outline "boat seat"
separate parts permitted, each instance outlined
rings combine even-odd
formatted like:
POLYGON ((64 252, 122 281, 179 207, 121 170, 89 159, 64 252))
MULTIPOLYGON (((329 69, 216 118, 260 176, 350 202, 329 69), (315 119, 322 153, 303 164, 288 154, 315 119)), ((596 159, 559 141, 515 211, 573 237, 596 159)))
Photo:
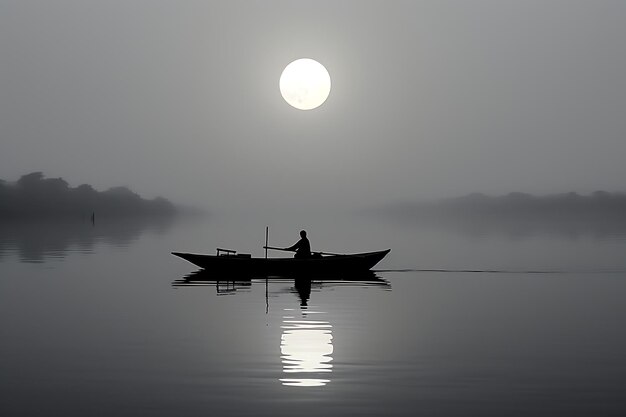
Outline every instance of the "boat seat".
POLYGON ((252 257, 251 254, 240 254, 228 253, 224 253, 226 254, 222 254, 218 255, 221 257, 240 258, 250 258, 252 257))

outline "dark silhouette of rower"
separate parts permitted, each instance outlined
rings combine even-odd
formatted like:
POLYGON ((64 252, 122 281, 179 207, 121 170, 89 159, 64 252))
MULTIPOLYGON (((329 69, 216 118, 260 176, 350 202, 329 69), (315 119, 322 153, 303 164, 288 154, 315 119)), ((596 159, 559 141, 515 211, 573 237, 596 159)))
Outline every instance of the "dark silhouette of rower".
POLYGON ((306 231, 302 230, 300 233, 301 239, 296 243, 292 246, 284 249, 285 250, 293 251, 294 249, 296 252, 293 258, 310 258, 311 256, 310 243, 307 237, 306 231))
POLYGON ((294 287, 297 292, 300 299, 300 307, 308 307, 308 301, 310 297, 311 293, 311 283, 312 283, 311 279, 304 277, 294 277, 294 287))

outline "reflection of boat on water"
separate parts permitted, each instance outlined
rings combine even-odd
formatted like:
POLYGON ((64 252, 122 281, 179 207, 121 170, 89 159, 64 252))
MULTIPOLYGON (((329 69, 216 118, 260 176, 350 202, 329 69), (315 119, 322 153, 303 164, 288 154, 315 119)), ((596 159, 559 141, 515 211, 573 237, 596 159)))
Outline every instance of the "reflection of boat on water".
POLYGON ((224 254, 210 255, 172 252, 172 254, 209 271, 217 273, 225 272, 258 275, 287 275, 296 273, 319 274, 332 273, 336 274, 368 271, 389 253, 390 249, 382 251, 352 254, 322 255, 302 259, 294 258, 254 258, 249 255, 237 254, 230 250, 224 254))
POLYGON ((390 283, 370 271, 352 274, 342 273, 273 275, 264 277, 259 277, 249 274, 225 273, 215 273, 205 270, 197 270, 173 282, 172 287, 215 286, 218 293, 231 293, 239 289, 250 288, 255 281, 261 284, 285 282, 294 282, 294 289, 301 295, 310 293, 312 284, 325 288, 345 286, 368 287, 379 287, 383 289, 391 289, 390 283))
POLYGON ((282 365, 282 374, 278 381, 285 386, 312 388, 325 386, 330 383, 333 370, 334 337, 333 332, 332 313, 316 304, 309 305, 312 294, 317 294, 316 298, 323 299, 322 293, 340 287, 375 288, 386 290, 392 289, 389 282, 381 278, 371 271, 358 273, 290 274, 286 275, 256 276, 252 274, 243 274, 237 271, 229 273, 225 272, 217 273, 205 270, 198 270, 174 281, 172 286, 180 287, 215 286, 218 295, 236 294, 239 289, 244 293, 254 292, 265 285, 266 315, 269 314, 269 299, 275 299, 280 307, 279 296, 289 293, 298 296, 300 307, 283 307, 278 310, 281 315, 280 358, 282 365))

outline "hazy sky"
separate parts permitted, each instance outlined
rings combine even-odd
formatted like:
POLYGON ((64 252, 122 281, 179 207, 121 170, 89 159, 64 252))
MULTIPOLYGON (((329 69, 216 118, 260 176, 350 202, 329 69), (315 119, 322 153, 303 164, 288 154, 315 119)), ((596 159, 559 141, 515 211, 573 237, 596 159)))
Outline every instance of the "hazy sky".
POLYGON ((440 197, 479 191, 488 193, 626 190, 626 0, 398 1, 137 1, 0 0, 0 178, 11 179, 37 169, 75 185, 85 181, 101 189, 123 184, 146 196, 163 195, 175 201, 218 207, 299 207, 371 205, 389 200, 440 197), (332 79, 332 91, 326 103, 314 111, 299 111, 284 103, 277 86, 280 73, 290 61, 303 57, 314 58, 327 67, 332 79))

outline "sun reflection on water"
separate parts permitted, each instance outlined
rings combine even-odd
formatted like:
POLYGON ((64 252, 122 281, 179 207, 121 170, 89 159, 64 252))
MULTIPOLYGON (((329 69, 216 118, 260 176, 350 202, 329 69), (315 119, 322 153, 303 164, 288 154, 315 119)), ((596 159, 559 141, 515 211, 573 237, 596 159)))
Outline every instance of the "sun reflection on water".
MULTIPOLYGON (((332 372, 332 355, 333 351, 332 338, 332 326, 329 322, 316 318, 315 320, 307 318, 306 315, 311 314, 317 315, 324 313, 304 310, 302 318, 297 319, 290 315, 284 315, 283 320, 281 342, 281 358, 283 366, 283 372, 287 378, 280 379, 283 385, 304 387, 323 386, 330 382, 327 374, 332 372), (327 378, 319 378, 323 375, 327 378)), ((285 311, 292 311, 290 308, 285 311)))

